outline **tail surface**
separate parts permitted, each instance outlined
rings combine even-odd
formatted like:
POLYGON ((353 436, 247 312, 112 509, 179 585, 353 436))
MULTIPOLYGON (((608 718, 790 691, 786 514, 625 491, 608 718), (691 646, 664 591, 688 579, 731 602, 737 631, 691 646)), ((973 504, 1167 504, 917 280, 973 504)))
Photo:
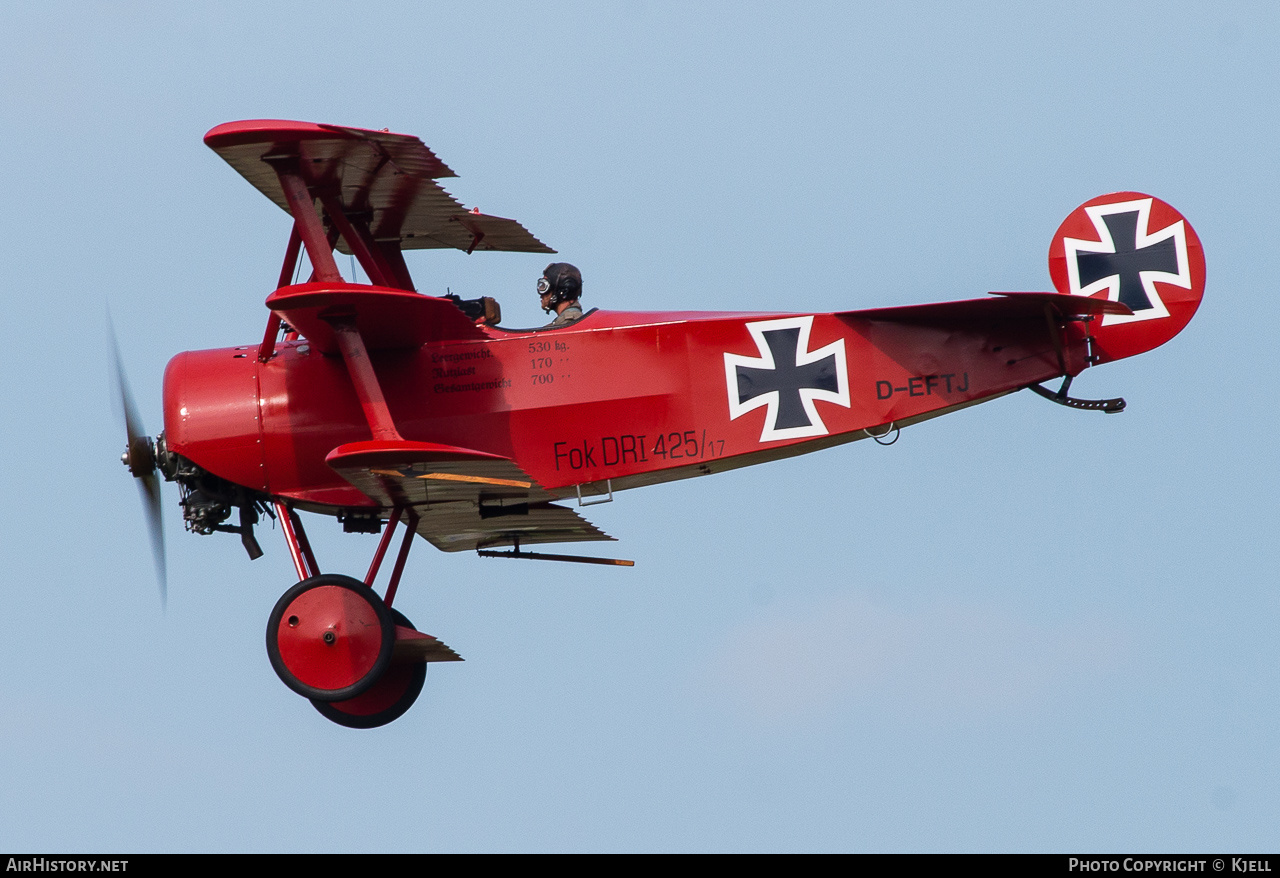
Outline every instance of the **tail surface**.
POLYGON ((1147 194, 1120 192, 1094 198, 1073 211, 1058 229, 1049 250, 1049 269, 1054 286, 1060 293, 1108 300, 1126 305, 1133 314, 1105 313, 1092 322, 1094 362, 1101 363, 1142 353, 1165 343, 1184 328, 1200 305, 1205 285, 1205 261, 1200 241, 1189 223, 1173 207, 1147 194))

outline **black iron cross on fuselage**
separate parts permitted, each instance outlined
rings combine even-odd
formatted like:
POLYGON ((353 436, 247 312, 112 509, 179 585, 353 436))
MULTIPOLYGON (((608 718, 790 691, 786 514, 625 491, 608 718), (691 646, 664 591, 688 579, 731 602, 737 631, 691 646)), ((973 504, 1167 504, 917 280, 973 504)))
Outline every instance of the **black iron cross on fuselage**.
POLYGON ((1156 271, 1176 275, 1180 272, 1175 239, 1171 236, 1138 248, 1138 224, 1140 211, 1133 210, 1106 214, 1102 218, 1110 234, 1114 249, 1114 253, 1075 252, 1081 290, 1098 281, 1113 276, 1117 278, 1118 289, 1117 300, 1137 312, 1155 307, 1144 288, 1140 274, 1144 271, 1156 271))
POLYGON ((778 395, 777 412, 773 430, 814 427, 805 408, 801 393, 805 389, 839 393, 839 376, 837 358, 834 353, 802 365, 797 363, 801 353, 799 346, 801 329, 797 327, 764 330, 761 334, 765 339, 774 365, 772 369, 746 366, 739 363, 735 367, 739 405, 744 405, 753 399, 775 391, 778 395))

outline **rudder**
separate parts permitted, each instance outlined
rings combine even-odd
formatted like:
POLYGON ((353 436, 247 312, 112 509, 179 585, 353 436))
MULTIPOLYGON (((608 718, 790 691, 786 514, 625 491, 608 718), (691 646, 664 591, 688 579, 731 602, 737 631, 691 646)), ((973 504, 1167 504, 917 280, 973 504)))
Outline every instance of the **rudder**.
POLYGON ((1049 248, 1049 269, 1054 286, 1060 293, 1106 299, 1128 305, 1133 314, 1105 314, 1092 325, 1093 353, 1099 363, 1131 356, 1153 349, 1172 338, 1187 325, 1200 304, 1205 284, 1205 260, 1198 236, 1182 215, 1164 201, 1142 193, 1120 192, 1094 198, 1073 211, 1060 226, 1049 248))

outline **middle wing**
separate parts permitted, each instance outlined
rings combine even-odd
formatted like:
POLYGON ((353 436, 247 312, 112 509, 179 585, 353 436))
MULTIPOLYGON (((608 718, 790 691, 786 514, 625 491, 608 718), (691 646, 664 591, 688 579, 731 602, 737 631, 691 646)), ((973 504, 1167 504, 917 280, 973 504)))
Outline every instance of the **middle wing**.
POLYGON ((346 444, 335 449, 325 458, 330 466, 357 488, 384 507, 410 507, 418 515, 417 532, 442 551, 454 551, 560 542, 605 541, 613 539, 570 508, 553 504, 550 495, 510 459, 473 450, 433 443, 373 440, 346 444))

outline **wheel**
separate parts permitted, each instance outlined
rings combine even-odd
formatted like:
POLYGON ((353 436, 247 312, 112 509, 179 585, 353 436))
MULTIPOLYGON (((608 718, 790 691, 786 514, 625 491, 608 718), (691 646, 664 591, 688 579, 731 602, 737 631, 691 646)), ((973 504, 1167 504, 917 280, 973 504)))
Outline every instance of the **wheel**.
MULTIPOLYGON (((417 661, 393 663, 372 687, 359 696, 341 701, 323 701, 312 698, 312 704, 326 718, 344 727, 362 729, 379 727, 388 724, 402 716, 416 701, 424 685, 428 663, 417 661)), ((389 610, 395 624, 413 628, 412 623, 394 608, 389 610)))
POLYGON ((271 664, 283 682, 297 693, 317 701, 338 701, 355 698, 374 686, 389 666, 396 632, 390 611, 371 588, 351 577, 326 573, 298 582, 281 597, 270 614, 266 634, 266 645, 271 664))

